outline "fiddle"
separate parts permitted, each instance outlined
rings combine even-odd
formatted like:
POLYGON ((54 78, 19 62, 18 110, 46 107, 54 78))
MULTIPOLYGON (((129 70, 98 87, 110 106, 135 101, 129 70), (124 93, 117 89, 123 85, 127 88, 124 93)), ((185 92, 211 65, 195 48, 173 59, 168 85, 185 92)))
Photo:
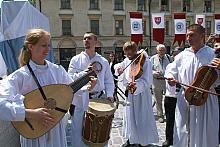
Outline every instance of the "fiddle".
POLYGON ((135 83, 134 85, 135 80, 141 77, 143 73, 143 66, 146 59, 144 58, 146 58, 143 53, 139 53, 139 55, 138 53, 136 58, 135 56, 135 62, 132 63, 130 67, 130 73, 129 75, 131 80, 130 84, 131 83, 128 87, 128 89, 132 95, 135 92, 136 88, 135 83))
MULTIPOLYGON (((183 86, 198 90, 198 91, 206 93, 208 93, 218 96, 220 96, 220 94, 207 90, 194 86, 182 83, 176 80, 174 80, 175 82, 175 84, 179 84, 183 86)), ((162 80, 166 80, 170 81, 171 79, 172 78, 162 77, 158 77, 158 79, 162 80)))
MULTIPOLYGON (((218 75, 217 72, 214 67, 209 65, 210 66, 202 66, 197 70, 194 81, 192 82, 191 86, 194 86, 205 90, 209 90, 210 88, 217 79, 218 75)), ((208 97, 208 93, 191 87, 189 87, 185 89, 185 97, 186 99, 189 103, 191 105, 201 106, 202 105, 206 102, 208 97)), ((219 49, 214 52, 217 54, 216 58, 220 58, 220 49, 219 49)))

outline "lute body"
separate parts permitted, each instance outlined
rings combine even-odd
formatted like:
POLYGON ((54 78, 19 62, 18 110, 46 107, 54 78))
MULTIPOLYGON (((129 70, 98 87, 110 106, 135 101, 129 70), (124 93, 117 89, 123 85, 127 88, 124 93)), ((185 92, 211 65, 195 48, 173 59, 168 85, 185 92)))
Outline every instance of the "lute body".
POLYGON ((69 85, 61 84, 55 84, 44 86, 42 88, 44 92, 47 99, 45 101, 42 96, 42 95, 39 90, 39 89, 34 90, 29 93, 26 94, 24 100, 24 105, 26 109, 46 108, 49 109, 50 113, 53 117, 55 120, 55 124, 48 127, 43 126, 41 122, 35 120, 29 119, 26 118, 24 121, 13 121, 12 124, 17 131, 24 137, 30 139, 38 138, 46 133, 56 125, 63 117, 68 110, 70 105, 72 102, 74 93, 76 92, 90 81, 90 76, 92 76, 96 75, 94 71, 89 71, 89 72, 69 85))

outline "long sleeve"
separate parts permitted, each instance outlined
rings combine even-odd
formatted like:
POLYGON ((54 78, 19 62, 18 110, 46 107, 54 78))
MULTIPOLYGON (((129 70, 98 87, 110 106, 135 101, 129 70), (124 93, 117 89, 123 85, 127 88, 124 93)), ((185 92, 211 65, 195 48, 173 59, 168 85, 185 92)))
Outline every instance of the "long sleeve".
POLYGON ((77 65, 76 59, 75 61, 75 58, 72 58, 69 65, 68 72, 72 79, 74 80, 79 78, 86 74, 87 73, 83 70, 85 69, 80 69, 76 68, 80 66, 77 65))
POLYGON ((169 64, 169 68, 166 68, 165 75, 165 77, 169 78, 173 78, 177 80, 178 80, 178 68, 176 67, 176 63, 174 60, 173 62, 169 64))
POLYGON ((107 95, 107 97, 113 97, 114 89, 115 88, 114 83, 113 77, 109 64, 106 64, 106 71, 104 79, 105 90, 107 95))
POLYGON ((1 120, 12 121, 23 121, 25 117, 25 108, 23 102, 24 97, 19 91, 20 84, 18 76, 10 76, 5 79, 1 81, 0 88, 0 111, 1 113, 0 118, 1 120))

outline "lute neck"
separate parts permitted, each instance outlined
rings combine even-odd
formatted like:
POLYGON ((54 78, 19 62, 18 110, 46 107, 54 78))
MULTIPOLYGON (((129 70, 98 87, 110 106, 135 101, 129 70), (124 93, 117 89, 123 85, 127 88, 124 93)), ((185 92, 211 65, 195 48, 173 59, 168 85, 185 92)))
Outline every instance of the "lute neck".
POLYGON ((91 71, 87 71, 89 72, 87 73, 73 82, 69 85, 73 90, 73 93, 75 93, 90 81, 90 76, 96 76, 96 74, 93 70, 89 70, 91 71))

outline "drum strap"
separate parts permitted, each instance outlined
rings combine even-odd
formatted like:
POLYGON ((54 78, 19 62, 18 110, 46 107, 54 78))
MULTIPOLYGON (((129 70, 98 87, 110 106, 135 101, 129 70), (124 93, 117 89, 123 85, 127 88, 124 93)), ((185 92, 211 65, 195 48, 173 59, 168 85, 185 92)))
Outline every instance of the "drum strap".
MULTIPOLYGON (((34 73, 30 65, 29 66, 29 62, 28 61, 27 66, 30 72, 31 73, 34 80, 37 85, 40 92, 42 96, 45 101, 47 100, 47 98, 41 86, 34 73)), ((55 110, 65 113, 68 111, 61 108, 56 107, 55 110)))

